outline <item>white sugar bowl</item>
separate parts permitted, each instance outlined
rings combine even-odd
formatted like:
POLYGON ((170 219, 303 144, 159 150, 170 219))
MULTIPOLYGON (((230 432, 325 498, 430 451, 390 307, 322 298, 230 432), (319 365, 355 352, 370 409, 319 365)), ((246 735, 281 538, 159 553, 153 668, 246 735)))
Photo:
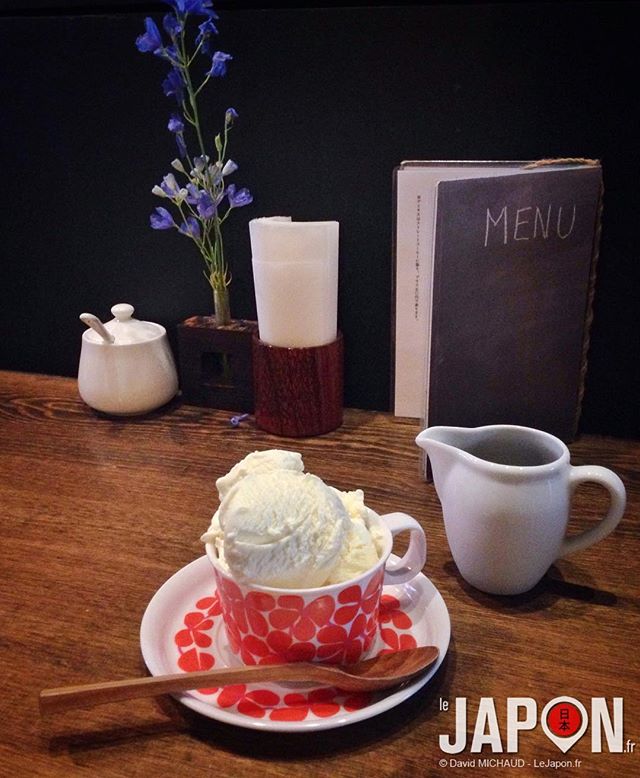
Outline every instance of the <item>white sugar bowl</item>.
POLYGON ((110 308, 115 318, 104 324, 95 316, 84 313, 79 316, 90 328, 83 333, 78 376, 78 387, 81 398, 91 407, 106 414, 125 415, 143 414, 158 408, 170 401, 178 392, 178 378, 174 359, 168 341, 166 330, 162 325, 133 318, 134 306, 122 303, 110 308))

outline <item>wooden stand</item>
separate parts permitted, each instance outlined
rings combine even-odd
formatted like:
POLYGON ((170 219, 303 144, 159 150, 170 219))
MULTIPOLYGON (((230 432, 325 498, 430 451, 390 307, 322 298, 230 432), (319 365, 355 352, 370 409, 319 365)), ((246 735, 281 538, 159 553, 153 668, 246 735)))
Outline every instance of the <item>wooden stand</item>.
POLYGON ((257 321, 233 320, 227 325, 218 326, 214 316, 193 316, 177 326, 180 375, 180 382, 184 401, 189 404, 227 410, 253 412, 254 406, 252 356, 252 337, 257 331, 257 321))
POLYGON ((314 436, 332 431, 342 424, 343 416, 343 339, 341 334, 331 343, 323 346, 308 348, 282 348, 269 345, 260 340, 256 334, 253 338, 253 361, 256 423, 261 428, 276 435, 292 437, 314 436))

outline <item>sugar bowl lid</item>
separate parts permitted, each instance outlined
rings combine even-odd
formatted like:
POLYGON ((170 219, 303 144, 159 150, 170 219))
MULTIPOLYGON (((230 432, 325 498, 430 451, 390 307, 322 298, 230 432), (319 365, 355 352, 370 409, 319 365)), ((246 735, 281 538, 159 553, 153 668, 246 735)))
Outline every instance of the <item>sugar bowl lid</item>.
MULTIPOLYGON (((124 345, 147 342, 156 339, 165 333, 165 329, 160 325, 152 322, 139 320, 133 317, 134 307, 127 303, 119 303, 110 308, 114 318, 104 324, 104 328, 113 339, 113 345, 124 345)), ((104 338, 93 329, 89 329, 84 333, 84 337, 91 342, 104 342, 104 338)))

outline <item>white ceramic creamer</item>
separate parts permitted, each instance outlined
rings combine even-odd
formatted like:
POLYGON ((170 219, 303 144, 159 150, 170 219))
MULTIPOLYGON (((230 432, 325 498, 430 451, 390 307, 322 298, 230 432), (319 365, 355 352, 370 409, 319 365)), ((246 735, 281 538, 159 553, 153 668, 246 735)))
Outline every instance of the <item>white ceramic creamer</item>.
POLYGON ((493 425, 473 428, 435 426, 420 432, 415 442, 428 453, 435 487, 441 503, 448 542, 455 562, 464 579, 479 590, 494 594, 520 594, 535 586, 556 559, 585 548, 602 539, 614 529, 623 515, 626 498, 624 484, 614 472, 599 466, 571 466, 568 447, 561 441, 546 432, 514 425, 493 425), (581 482, 597 482, 610 493, 610 505, 607 515, 595 526, 575 536, 565 537, 569 516, 571 494, 581 482))
POLYGON ((119 415, 133 415, 146 413, 165 404, 176 395, 178 388, 177 372, 165 329, 162 325, 133 318, 134 308, 128 304, 120 303, 111 308, 114 319, 103 324, 106 335, 101 336, 95 329, 89 329, 83 333, 78 376, 78 387, 81 398, 91 407, 105 413, 119 415))

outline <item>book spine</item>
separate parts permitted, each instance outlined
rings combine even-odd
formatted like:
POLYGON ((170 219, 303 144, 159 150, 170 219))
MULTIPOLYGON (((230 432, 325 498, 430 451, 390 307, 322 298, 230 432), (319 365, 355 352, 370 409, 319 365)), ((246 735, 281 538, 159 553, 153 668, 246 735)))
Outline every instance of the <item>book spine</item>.
POLYGON ((577 435, 582 409, 588 363, 588 355, 590 343, 591 329, 593 320, 595 289, 602 228, 602 219, 604 196, 604 182, 602 178, 601 182, 594 235, 593 248, 586 308, 585 312, 584 335, 582 349, 582 360, 580 370, 580 377, 573 433, 573 438, 577 435))

